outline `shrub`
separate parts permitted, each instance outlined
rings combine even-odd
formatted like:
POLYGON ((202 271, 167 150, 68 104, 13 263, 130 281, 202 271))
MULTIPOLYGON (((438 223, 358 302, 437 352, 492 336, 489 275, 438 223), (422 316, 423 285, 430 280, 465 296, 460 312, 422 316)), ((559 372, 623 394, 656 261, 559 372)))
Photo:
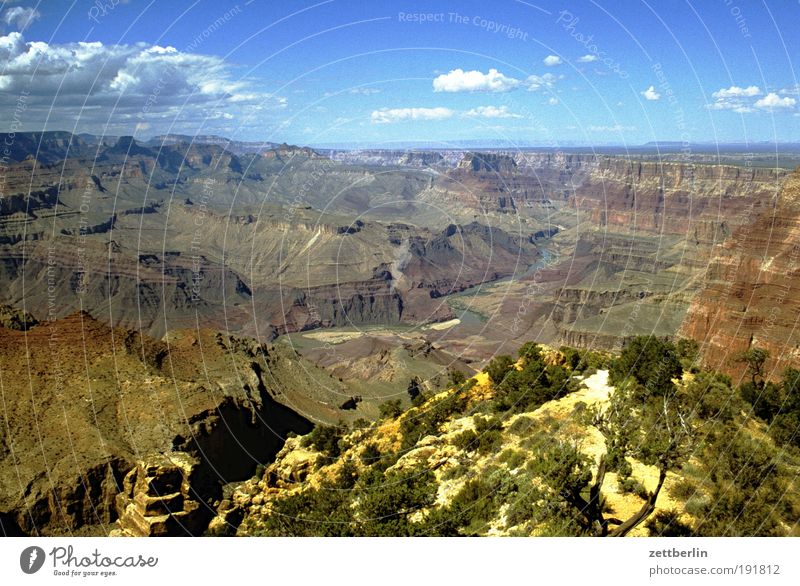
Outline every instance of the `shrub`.
POLYGON ((649 493, 641 482, 630 476, 623 477, 620 477, 618 483, 620 490, 624 493, 634 494, 640 498, 647 499, 649 495, 649 493))
POLYGON ((681 501, 687 501, 691 498, 697 496, 697 489, 693 482, 686 479, 681 479, 674 484, 669 491, 670 495, 674 498, 681 501))
POLYGON ((800 418, 800 370, 789 368, 784 372, 782 381, 778 383, 755 380, 744 383, 740 386, 740 394, 743 400, 752 406, 754 414, 771 425, 771 432, 775 441, 782 445, 791 444, 800 445, 796 436, 800 433, 796 426, 800 418))
POLYGON ((385 476, 378 482, 372 481, 368 488, 361 490, 358 499, 359 516, 363 520, 358 529, 358 534, 373 536, 406 536, 417 534, 421 529, 409 521, 409 517, 419 509, 434 504, 437 486, 433 474, 429 471, 414 470, 385 476))
POLYGON ((759 386, 751 381, 748 381, 740 386, 740 397, 752 406, 754 414, 768 423, 782 410, 782 390, 781 386, 773 382, 769 382, 759 386))
POLYGON ((319 425, 314 428, 312 432, 303 437, 300 444, 304 447, 312 447, 326 456, 332 459, 338 457, 341 453, 340 441, 347 429, 341 424, 337 426, 331 426, 319 425))
POLYGON ((353 535, 353 513, 348 504, 348 491, 337 490, 332 486, 324 486, 319 489, 312 489, 293 494, 273 502, 269 513, 263 518, 261 527, 255 534, 278 536, 346 536, 353 535))
POLYGON ((592 476, 592 472, 588 457, 581 453, 576 446, 561 441, 557 441, 545 446, 528 464, 528 468, 531 473, 541 478, 545 484, 549 486, 555 495, 568 494, 580 494, 589 483, 592 476))
POLYGON ((476 534, 485 529, 486 525, 497 511, 498 507, 494 499, 494 489, 487 477, 482 476, 467 481, 462 488, 451 501, 449 509, 452 515, 458 519, 460 525, 464 527, 467 534, 476 534))
POLYGON ((735 490, 720 490, 714 492, 711 497, 698 512, 697 517, 698 521, 695 533, 700 536, 777 536, 783 534, 773 498, 761 491, 755 494, 749 494, 735 490))
POLYGON ((442 480, 452 480, 460 477, 467 473, 470 466, 459 463, 452 466, 447 466, 441 476, 442 480))
POLYGON ((741 409, 741 401, 730 385, 730 380, 727 376, 711 373, 700 373, 687 387, 686 391, 690 401, 694 402, 693 408, 696 415, 703 420, 715 420, 721 422, 729 422, 741 409))
POLYGON ((411 400, 412 406, 416 407, 420 407, 426 402, 428 398, 425 394, 421 393, 417 395, 411 400))
POLYGON ((783 413, 775 416, 770 426, 770 435, 778 446, 792 445, 800 447, 800 415, 795 411, 790 413, 783 413))
POLYGON ((514 363, 514 361, 510 356, 502 355, 491 360, 485 370, 492 382, 496 385, 501 383, 509 372, 509 370, 514 363))
POLYGON ((449 381, 452 386, 457 386, 463 384, 467 380, 466 375, 462 372, 456 369, 449 369, 448 372, 449 381))
POLYGON ((495 416, 488 417, 476 416, 473 420, 476 432, 480 434, 490 430, 498 430, 502 428, 502 420, 495 416))
POLYGON ((358 470, 355 464, 352 460, 345 460, 342 464, 337 472, 333 485, 335 489, 343 490, 347 490, 354 487, 358 478, 358 470))
POLYGON ((498 457, 498 462, 506 464, 510 470, 514 470, 522 466, 526 460, 526 455, 523 451, 511 449, 505 449, 498 457))
POLYGON ((652 395, 662 396, 672 390, 673 386, 672 379, 681 377, 683 370, 675 345, 666 340, 651 336, 645 337, 641 336, 633 339, 626 345, 618 359, 613 362, 610 369, 610 376, 612 383, 619 386, 626 378, 631 378, 642 387, 640 395, 648 396, 652 395))
POLYGON ((597 369, 606 367, 608 362, 607 356, 600 352, 589 350, 584 350, 573 348, 566 346, 561 346, 558 351, 565 357, 565 365, 576 374, 581 373, 587 376, 594 373, 597 369))
POLYGON ((565 358, 565 363, 568 367, 574 371, 583 370, 579 367, 581 363, 581 354, 579 350, 566 346, 562 346, 558 349, 565 358))
POLYGON ((519 358, 525 361, 537 361, 542 359, 541 351, 542 352, 541 346, 534 342, 529 342, 522 345, 519 350, 519 358))
POLYGON ((385 402, 379 406, 380 419, 392 419, 397 417, 403 413, 402 402, 398 399, 385 402))
POLYGON ((697 341, 692 339, 682 338, 677 341, 676 346, 676 350, 679 358, 680 358, 685 369, 689 368, 697 362, 699 357, 699 345, 697 341))
POLYGON ((537 523, 546 507, 543 492, 539 489, 531 485, 527 486, 510 501, 506 516, 507 522, 509 526, 514 526, 529 522, 537 523))
POLYGON ((367 443, 363 449, 360 456, 361 461, 364 465, 369 466, 377 462, 381 459, 381 453, 379 449, 376 444, 372 443, 367 443))
POLYGON ((467 399, 462 393, 457 392, 424 408, 419 408, 412 411, 402 421, 400 427, 402 438, 402 448, 407 449, 413 446, 422 438, 428 435, 437 435, 441 425, 455 414, 463 412, 466 407, 467 399))
POLYGON ((485 455, 496 451, 502 443, 502 433, 498 430, 492 429, 482 433, 482 434, 478 436, 478 453, 485 455))
POLYGON ((545 366, 541 360, 528 360, 521 371, 512 370, 497 387, 495 393, 495 407, 497 411, 523 412, 532 410, 545 403, 577 388, 576 382, 569 380, 569 374, 566 368, 555 365, 545 366))
POLYGON ((465 430, 454 436, 452 442, 453 446, 460 450, 472 451, 478 448, 478 436, 473 430, 465 430))
POLYGON ((518 416, 508 428, 508 432, 514 435, 520 436, 529 434, 536 425, 536 420, 527 416, 518 416))
POLYGON ((659 537, 689 537, 694 535, 692 528, 680 520, 680 512, 673 510, 662 510, 655 513, 645 524, 650 536, 659 537))

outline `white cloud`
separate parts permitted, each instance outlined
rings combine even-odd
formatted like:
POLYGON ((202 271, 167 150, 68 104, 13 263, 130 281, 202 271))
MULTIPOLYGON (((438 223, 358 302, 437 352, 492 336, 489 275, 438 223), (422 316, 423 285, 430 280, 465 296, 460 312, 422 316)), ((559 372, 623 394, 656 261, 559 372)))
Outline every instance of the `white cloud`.
POLYGON ((754 99, 762 95, 762 91, 758 86, 753 85, 746 87, 732 86, 728 88, 723 88, 713 93, 714 101, 706 107, 715 110, 729 110, 739 113, 751 113, 758 109, 765 110, 788 109, 796 106, 797 100, 787 95, 791 93, 791 88, 782 90, 777 93, 771 92, 758 99, 754 99))
POLYGON ((503 105, 498 107, 494 106, 483 106, 471 109, 464 113, 465 116, 473 117, 494 118, 522 118, 521 115, 509 112, 507 106, 503 105))
POLYGON ((721 99, 744 97, 751 97, 761 95, 761 90, 756 86, 750 86, 746 88, 736 86, 732 86, 726 89, 724 88, 712 93, 713 98, 723 98, 721 99))
POLYGON ((434 91, 439 92, 506 92, 522 86, 530 91, 552 88, 558 79, 563 79, 563 75, 555 75, 551 73, 546 73, 542 75, 531 75, 522 81, 504 75, 495 69, 490 69, 487 74, 474 70, 465 72, 461 69, 455 69, 446 74, 439 75, 433 82, 434 91))
POLYGON ((452 117, 454 113, 452 109, 441 107, 434 108, 397 108, 391 109, 385 108, 371 112, 371 122, 376 124, 393 123, 410 120, 440 120, 452 117))
MULTIPOLYGON (((220 57, 180 51, 172 47, 139 43, 132 45, 106 45, 100 42, 83 42, 60 44, 26 41, 21 33, 13 32, 0 38, 0 60, 5 64, 0 70, 0 91, 14 96, 29 91, 25 119, 28 128, 41 128, 52 105, 53 110, 48 125, 55 128, 72 128, 80 115, 79 131, 99 131, 110 121, 108 132, 130 133, 136 122, 153 122, 190 131, 192 123, 199 127, 212 112, 225 112, 237 118, 258 110, 260 120, 269 111, 286 107, 286 99, 253 89, 251 82, 235 79, 231 67, 220 57)), ((0 115, 9 118, 8 112, 14 108, 14 100, 6 100, 0 107, 0 115)), ((212 119, 226 120, 224 115, 212 119)))
POLYGON ((645 97, 646 100, 652 101, 656 101, 660 99, 661 95, 656 92, 655 88, 651 85, 647 90, 641 92, 641 95, 645 97))
POLYGON ((495 69, 491 69, 485 74, 477 70, 465 71, 459 68, 448 73, 440 75, 433 80, 433 89, 437 92, 505 92, 516 88, 519 84, 519 80, 504 75, 495 69))
POLYGON ((560 102, 559 101, 557 98, 553 97, 550 98, 549 98, 547 103, 552 106, 556 105, 560 102))
POLYGON ((562 64, 562 60, 559 56, 553 55, 549 55, 543 59, 544 65, 549 67, 558 65, 562 64))
POLYGON ((17 6, 5 10, 2 15, 2 20, 6 25, 15 26, 18 30, 23 31, 35 21, 41 17, 41 14, 36 9, 17 6))
POLYGON ((557 80, 561 78, 551 73, 546 73, 540 76, 536 75, 529 76, 525 81, 526 88, 530 91, 536 91, 540 89, 548 89, 552 88, 557 80))
POLYGON ((588 63, 593 62, 598 60, 598 56, 590 54, 586 54, 578 58, 577 61, 581 63, 588 63))
POLYGON ((762 109, 776 109, 791 108, 796 105, 796 99, 789 97, 780 97, 775 93, 770 93, 755 102, 755 107, 762 109))

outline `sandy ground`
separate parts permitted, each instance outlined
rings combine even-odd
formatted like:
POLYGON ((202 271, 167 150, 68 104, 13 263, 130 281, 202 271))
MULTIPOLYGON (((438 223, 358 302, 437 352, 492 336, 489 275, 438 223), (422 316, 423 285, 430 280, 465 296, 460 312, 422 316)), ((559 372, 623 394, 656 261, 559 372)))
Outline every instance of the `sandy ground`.
MULTIPOLYGON (((555 401, 548 402, 535 412, 538 417, 548 415, 558 418, 568 418, 578 404, 582 402, 589 406, 607 402, 614 389, 608 382, 608 371, 601 370, 583 380, 585 388, 555 401)), ((624 519, 630 517, 641 508, 643 501, 637 496, 620 492, 617 485, 617 474, 608 472, 603 487, 603 494, 615 517, 624 519)), ((597 461, 606 450, 604 437, 599 431, 592 427, 581 429, 580 450, 597 461)), ((645 465, 633 459, 629 459, 633 469, 633 477, 644 485, 647 490, 653 490, 657 484, 659 471, 654 467, 645 465)), ((675 481, 677 477, 669 473, 665 485, 660 492, 656 505, 658 509, 678 508, 678 503, 668 495, 668 489, 675 481)), ((648 532, 643 523, 631 532, 631 536, 646 536, 648 532)))
POLYGON ((425 326, 420 329, 427 330, 443 330, 448 329, 460 324, 461 320, 457 318, 443 322, 436 323, 425 326))
POLYGON ((310 339, 327 343, 337 344, 366 335, 364 331, 357 330, 351 331, 339 331, 335 332, 327 331, 320 331, 306 334, 302 334, 304 338, 310 339))

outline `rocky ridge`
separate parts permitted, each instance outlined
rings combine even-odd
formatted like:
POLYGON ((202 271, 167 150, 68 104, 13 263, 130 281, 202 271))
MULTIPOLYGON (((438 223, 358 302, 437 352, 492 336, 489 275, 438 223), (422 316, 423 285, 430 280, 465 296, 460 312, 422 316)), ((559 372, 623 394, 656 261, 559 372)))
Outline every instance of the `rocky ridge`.
MULTIPOLYGON (((388 413, 377 423, 350 429, 334 429, 288 440, 271 465, 260 474, 238 486, 211 524, 219 535, 414 535, 528 536, 549 535, 790 535, 796 533, 797 499, 791 493, 800 464, 795 451, 784 452, 769 436, 764 422, 751 416, 726 378, 709 372, 683 373, 669 382, 688 415, 683 424, 694 431, 680 442, 700 442, 679 464, 666 465, 645 448, 638 459, 611 438, 621 438, 605 427, 630 394, 630 377, 618 388, 609 383, 609 371, 603 369, 577 374, 583 360, 611 360, 610 369, 615 371, 617 358, 589 353, 580 358, 571 349, 553 350, 540 346, 534 362, 508 360, 510 373, 498 384, 496 364, 459 386, 426 398, 404 413, 388 413), (515 371, 523 381, 530 365, 563 387, 556 397, 531 408, 513 407, 501 417, 497 408, 517 382, 508 383, 515 371), (599 506, 599 525, 587 525, 591 506, 599 506), (623 449, 623 460, 611 460, 616 449, 623 449), (734 428, 739 436, 733 443, 729 437, 734 428)), ((642 430, 639 439, 649 443, 650 430, 642 430)), ((668 458, 681 453, 670 448, 661 455, 668 458)), ((651 449, 663 450, 665 444, 655 443, 651 449)))
MULTIPOLYGON (((127 506, 117 506, 117 495, 141 485, 148 476, 149 464, 139 476, 125 478, 138 462, 158 453, 170 457, 179 452, 198 459, 199 473, 213 486, 250 477, 258 464, 270 461, 290 431, 303 434, 313 428, 310 421, 282 403, 292 398, 292 388, 319 388, 315 395, 306 396, 302 405, 305 414, 335 421, 338 395, 334 378, 325 387, 323 372, 311 377, 316 368, 308 364, 305 371, 285 377, 281 350, 257 342, 207 330, 173 333, 165 340, 154 340, 131 331, 111 328, 80 312, 59 320, 43 322, 25 331, 0 328, 0 370, 3 374, 6 425, 0 431, 0 512, 4 525, 27 534, 103 534, 127 506)), ((205 488, 195 500, 209 504, 220 499, 205 488)))

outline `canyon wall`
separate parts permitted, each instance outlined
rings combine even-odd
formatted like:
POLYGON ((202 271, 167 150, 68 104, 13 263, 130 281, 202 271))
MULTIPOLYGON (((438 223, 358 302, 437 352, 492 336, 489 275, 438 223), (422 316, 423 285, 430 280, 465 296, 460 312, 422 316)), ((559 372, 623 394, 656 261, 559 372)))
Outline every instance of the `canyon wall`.
POLYGON ((779 197, 764 203, 759 214, 754 214, 752 223, 740 226, 714 253, 703 276, 703 286, 696 296, 681 329, 683 335, 694 338, 701 342, 705 359, 710 367, 720 369, 740 377, 745 366, 736 359, 742 351, 754 346, 769 350, 771 357, 767 364, 767 374, 776 379, 785 367, 798 364, 800 357, 800 329, 797 324, 800 313, 800 173, 796 172, 785 181, 779 197))
POLYGON ((57 321, 42 323, 26 331, 0 329, 0 367, 3 373, 6 424, 0 429, 0 514, 10 526, 28 534, 106 533, 117 516, 116 497, 123 485, 123 479, 143 454, 179 451, 193 456, 216 484, 249 478, 258 464, 270 461, 289 432, 308 433, 312 423, 276 400, 274 384, 265 377, 267 346, 203 330, 171 337, 168 342, 152 340, 135 332, 110 328, 82 312, 57 321))

